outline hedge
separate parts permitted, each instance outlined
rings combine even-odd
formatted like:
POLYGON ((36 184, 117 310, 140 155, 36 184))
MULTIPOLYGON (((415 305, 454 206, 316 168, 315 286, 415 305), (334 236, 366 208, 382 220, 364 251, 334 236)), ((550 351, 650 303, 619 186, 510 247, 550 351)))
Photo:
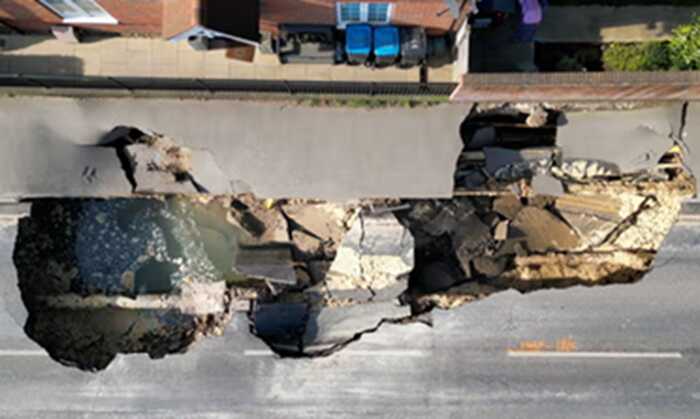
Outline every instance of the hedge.
POLYGON ((679 26, 673 30, 671 39, 667 42, 653 42, 626 44, 612 44, 605 47, 603 54, 603 65, 606 71, 651 71, 674 70, 700 70, 700 17, 696 17, 692 23, 679 26))

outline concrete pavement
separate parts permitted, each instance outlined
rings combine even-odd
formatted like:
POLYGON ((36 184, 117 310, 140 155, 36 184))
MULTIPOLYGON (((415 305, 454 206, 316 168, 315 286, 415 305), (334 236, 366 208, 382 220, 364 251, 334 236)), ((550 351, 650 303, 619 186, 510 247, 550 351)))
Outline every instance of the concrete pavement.
MULTIPOLYGON (((0 416, 11 418, 123 418, 187 418, 285 417, 289 418, 378 416, 382 417, 585 418, 695 418, 700 405, 700 337, 695 332, 700 316, 700 283, 694 279, 699 269, 700 225, 680 224, 673 229, 652 272, 637 284, 542 291, 523 296, 511 290, 448 312, 434 312, 434 327, 387 325, 329 358, 296 360, 271 357, 264 344, 248 334, 246 320, 239 315, 221 338, 211 338, 198 343, 191 352, 154 361, 142 356, 120 356, 104 373, 92 374, 64 367, 52 361, 24 337, 15 315, 8 314, 8 304, 19 295, 9 295, 14 278, 12 270, 3 269, 0 308, 0 416), (595 358, 509 358, 508 349, 539 340, 550 346, 563 339, 574 342, 578 351, 681 353, 681 358, 595 358)), ((7 225, 2 231, 1 266, 9 266, 6 242, 15 228, 7 225)))
MULTIPOLYGON (((86 38, 85 43, 71 44, 60 42, 52 37, 33 35, 1 35, 0 40, 4 42, 4 48, 0 52, 0 73, 20 73, 34 75, 75 75, 96 76, 165 77, 227 79, 272 79, 291 80, 420 82, 420 68, 404 69, 393 67, 377 70, 361 66, 311 64, 280 64, 276 55, 257 53, 252 64, 226 58, 224 50, 193 51, 186 42, 172 43, 162 39, 132 37, 86 38)), ((452 64, 429 70, 429 80, 433 82, 453 82, 452 64)))

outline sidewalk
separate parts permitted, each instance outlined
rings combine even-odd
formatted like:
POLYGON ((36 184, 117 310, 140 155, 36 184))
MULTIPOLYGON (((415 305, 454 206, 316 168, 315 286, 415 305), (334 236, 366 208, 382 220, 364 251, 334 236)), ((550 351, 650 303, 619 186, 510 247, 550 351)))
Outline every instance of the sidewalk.
POLYGON ((35 196, 98 196, 130 194, 132 190, 112 149, 82 146, 95 144, 114 127, 121 125, 139 127, 169 136, 179 144, 210 155, 217 164, 209 166, 213 173, 222 172, 221 180, 230 183, 233 193, 251 190, 258 196, 269 198, 302 197, 343 201, 365 197, 446 198, 453 194, 455 162, 463 146, 458 128, 472 104, 409 108, 356 109, 297 106, 272 102, 232 101, 186 99, 90 99, 35 97, 0 98, 0 131, 4 133, 0 148, 0 199, 35 196))
POLYGON ((700 7, 644 6, 611 7, 601 6, 579 6, 557 7, 551 6, 545 12, 543 21, 538 29, 536 39, 541 42, 589 42, 593 43, 626 42, 637 42, 668 39, 673 29, 679 25, 689 23, 694 19, 694 15, 700 16, 700 7))
MULTIPOLYGON (((0 54, 0 73, 22 73, 27 74, 156 77, 193 78, 268 79, 333 81, 377 81, 418 82, 420 77, 418 68, 406 70, 393 67, 379 70, 347 65, 320 65, 280 64, 275 55, 257 53, 253 64, 227 59, 224 50, 201 52, 192 50, 185 42, 175 44, 159 39, 122 37, 91 39, 76 45, 59 42, 51 37, 19 35, 2 35, 0 39, 6 43, 0 54)), ((429 82, 453 82, 452 64, 438 69, 430 69, 429 82)))

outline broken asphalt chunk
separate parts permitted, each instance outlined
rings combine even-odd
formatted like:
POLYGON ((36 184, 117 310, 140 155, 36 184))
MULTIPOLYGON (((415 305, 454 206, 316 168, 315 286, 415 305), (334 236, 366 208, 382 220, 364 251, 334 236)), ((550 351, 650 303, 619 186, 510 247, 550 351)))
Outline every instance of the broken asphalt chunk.
POLYGON ((486 157, 486 169, 489 174, 496 175, 501 170, 516 164, 526 164, 526 166, 533 165, 542 165, 546 168, 558 160, 559 152, 556 147, 534 147, 517 150, 513 149, 494 147, 487 147, 483 149, 486 157))
POLYGON ((568 194, 558 197, 555 203, 555 208, 560 212, 564 212, 578 214, 584 214, 597 217, 598 218, 615 222, 619 222, 622 218, 621 214, 622 204, 619 199, 611 196, 597 195, 579 195, 568 194))
POLYGON ((508 238, 509 222, 509 221, 505 220, 507 221, 502 221, 497 224, 494 230, 494 239, 500 241, 506 240, 508 238))
POLYGON ((546 174, 535 174, 531 182, 531 187, 534 193, 538 194, 554 196, 560 196, 565 193, 562 182, 554 177, 550 175, 546 174))
POLYGON ((189 154, 173 154, 172 162, 170 162, 167 155, 164 151, 146 144, 136 144, 127 146, 125 150, 131 162, 131 168, 134 181, 134 192, 141 193, 197 193, 195 186, 188 179, 189 167, 180 169, 174 161, 179 158, 189 160, 189 154))
POLYGON ((346 224, 351 218, 353 211, 343 205, 328 203, 296 203, 292 202, 282 205, 282 210, 287 219, 292 236, 292 242, 299 252, 306 258, 317 258, 334 254, 348 228, 346 224))
POLYGON ((297 284, 296 274, 294 270, 290 245, 283 243, 270 243, 252 246, 240 246, 238 254, 236 258, 236 268, 240 274, 249 279, 260 279, 283 285, 293 286, 297 284))
POLYGON ((289 229, 287 221, 281 211, 275 204, 269 205, 249 194, 237 196, 232 203, 232 215, 234 219, 250 233, 256 243, 263 243, 276 242, 281 243, 289 241, 289 229))
POLYGON ((342 241, 325 280, 325 287, 330 290, 349 290, 359 288, 377 290, 395 285, 398 280, 407 276, 414 267, 414 242, 413 237, 408 229, 401 225, 392 213, 387 213, 376 215, 360 213, 344 237, 342 241))
POLYGON ((381 302, 372 302, 350 306, 336 307, 324 307, 310 312, 303 339, 304 354, 311 355, 325 353, 340 349, 346 345, 362 337, 362 334, 376 332, 383 322, 398 320, 409 317, 411 313, 409 306, 401 306, 393 301, 385 301, 381 302))
POLYGON ((422 229, 427 233, 433 236, 439 236, 443 234, 448 234, 458 228, 458 226, 467 220, 470 215, 474 213, 474 207, 467 199, 449 201, 448 202, 438 201, 437 206, 437 212, 432 217, 423 224, 422 229))
POLYGON ((487 277, 493 278, 499 276, 505 271, 508 264, 508 257, 500 257, 478 256, 473 261, 474 267, 477 272, 487 277))
POLYGON ((160 134, 140 130, 136 128, 120 126, 113 129, 102 141, 101 146, 114 148, 127 178, 131 184, 133 193, 169 193, 192 194, 198 193, 217 194, 228 194, 232 192, 231 183, 224 174, 209 151, 201 150, 193 150, 179 145, 169 138, 160 134))
POLYGON ((513 226, 524 233, 526 245, 530 251, 539 253, 553 251, 566 251, 575 249, 579 244, 578 238, 573 230, 564 222, 546 210, 531 206, 525 206, 518 214, 513 222, 513 226))
POLYGON ((498 213, 502 216, 508 219, 512 220, 516 217, 518 213, 523 207, 519 197, 513 194, 507 194, 501 196, 494 200, 493 205, 493 210, 498 213))

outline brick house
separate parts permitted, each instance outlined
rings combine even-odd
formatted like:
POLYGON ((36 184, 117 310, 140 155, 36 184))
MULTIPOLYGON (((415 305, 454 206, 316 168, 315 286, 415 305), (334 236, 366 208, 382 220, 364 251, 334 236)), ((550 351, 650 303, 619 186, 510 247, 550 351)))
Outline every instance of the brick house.
POLYGON ((398 25, 425 27, 429 34, 441 34, 456 30, 456 14, 464 8, 461 1, 451 0, 365 0, 359 1, 337 0, 100 0, 0 0, 0 23, 9 28, 25 33, 49 33, 53 25, 63 25, 128 35, 158 36, 170 39, 197 34, 224 36, 237 41, 255 43, 259 31, 274 33, 281 24, 297 23, 339 25, 363 21, 375 24, 390 23, 398 25))

